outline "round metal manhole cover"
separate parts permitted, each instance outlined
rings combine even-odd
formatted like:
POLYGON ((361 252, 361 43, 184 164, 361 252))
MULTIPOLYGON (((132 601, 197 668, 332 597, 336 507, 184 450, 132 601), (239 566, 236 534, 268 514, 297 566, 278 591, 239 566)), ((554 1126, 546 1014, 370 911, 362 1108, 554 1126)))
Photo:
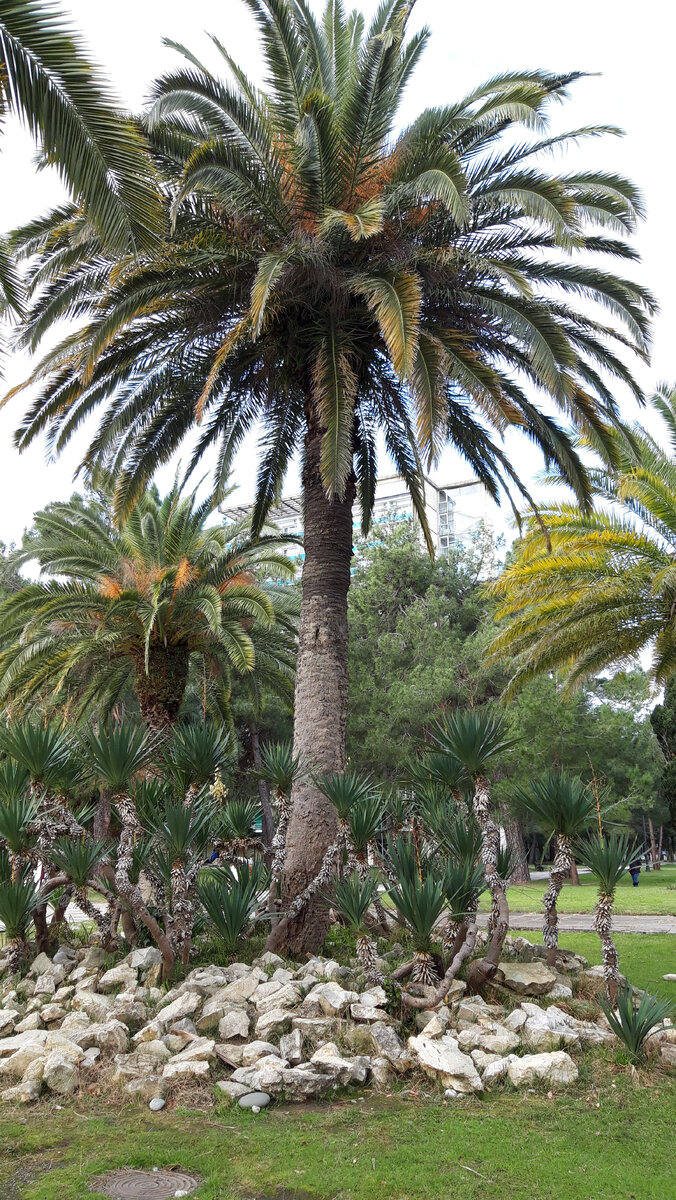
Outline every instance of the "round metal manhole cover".
POLYGON ((182 1172, 171 1170, 146 1170, 124 1169, 108 1173, 90 1181, 91 1191, 102 1193, 113 1200, 169 1200, 178 1193, 189 1196, 199 1185, 199 1180, 195 1177, 182 1172))

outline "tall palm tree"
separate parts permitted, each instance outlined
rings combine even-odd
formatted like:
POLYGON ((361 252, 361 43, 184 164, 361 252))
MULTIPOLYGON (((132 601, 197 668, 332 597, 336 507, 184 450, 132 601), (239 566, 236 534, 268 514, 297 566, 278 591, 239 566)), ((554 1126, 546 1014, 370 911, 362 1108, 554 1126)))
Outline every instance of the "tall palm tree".
POLYGON ((594 911, 594 927, 601 942, 604 974, 608 999, 614 1003, 619 987, 619 962, 617 949, 611 935, 614 897, 617 886, 637 852, 638 846, 636 840, 628 836, 615 834, 608 837, 595 838, 577 844, 577 854, 581 862, 590 869, 598 887, 598 899, 594 911))
POLYGON ((589 827, 596 814, 594 796, 578 777, 571 777, 562 771, 555 770, 546 773, 541 779, 533 781, 529 788, 516 788, 515 798, 520 808, 525 810, 548 840, 554 839, 555 853, 548 887, 543 898, 544 909, 543 942, 547 949, 547 962, 553 967, 556 963, 558 944, 558 922, 557 903, 559 895, 573 862, 573 840, 580 837, 589 827))
MULTIPOLYGON (((117 469, 116 512, 125 515, 159 462, 169 459, 195 424, 201 425, 192 463, 216 446, 218 486, 248 429, 262 425, 254 520, 259 530, 295 452, 303 453, 305 555, 295 703, 295 752, 324 772, 344 770, 347 699, 347 607, 355 496, 367 531, 373 507, 379 430, 409 489, 424 531, 423 472, 450 439, 494 497, 510 482, 525 491, 497 438, 509 425, 525 432, 572 482, 582 505, 590 499, 585 472, 570 437, 549 404, 609 455, 608 426, 618 419, 608 380, 619 375, 638 391, 616 350, 627 346, 644 357, 652 299, 644 289, 611 273, 606 262, 636 257, 626 240, 642 211, 636 189, 616 173, 554 171, 545 164, 547 151, 605 131, 594 127, 564 137, 546 134, 547 115, 577 77, 522 71, 492 80, 458 101, 423 113, 401 132, 397 126, 399 102, 429 38, 428 29, 407 37, 411 0, 382 0, 368 29, 359 13, 346 14, 341 0, 329 0, 319 21, 304 0, 245 0, 256 19, 268 80, 265 93, 253 85, 215 38, 232 82, 226 84, 183 48, 184 64, 156 82, 147 128, 170 201, 173 230, 162 250, 136 263, 119 262, 84 240, 76 216, 35 223, 16 240, 33 259, 23 344, 33 349, 60 313, 78 313, 83 325, 47 354, 33 376, 39 387, 16 438, 23 447, 45 430, 57 451, 88 414, 105 407, 85 465, 105 460, 117 469), (547 396, 547 412, 531 398, 534 388, 547 396)), ((315 876, 336 832, 336 812, 309 776, 296 779, 286 848, 285 899, 298 896, 315 876)), ((318 948, 327 920, 319 898, 287 925, 285 948, 297 954, 318 948)))
MULTIPOLYGON (((0 111, 12 111, 22 120, 38 143, 46 162, 55 167, 76 201, 83 206, 92 229, 109 249, 124 253, 151 247, 161 228, 162 215, 150 159, 143 136, 135 124, 116 109, 102 73, 89 59, 80 36, 74 31, 60 6, 39 0, 5 0, 0 7, 0 111)), ((12 278, 11 267, 0 254, 0 291, 7 293, 6 281, 12 278)))
POLYGON ((265 579, 289 577, 294 570, 271 534, 253 542, 242 529, 208 523, 217 501, 198 503, 194 494, 182 495, 176 484, 162 500, 155 486, 148 489, 119 528, 111 523, 108 490, 94 497, 52 504, 38 514, 17 561, 38 560, 43 579, 25 586, 0 607, 0 698, 14 707, 69 698, 81 713, 95 706, 104 718, 125 694, 135 690, 144 720, 156 729, 172 725, 179 713, 191 675, 214 707, 227 717, 231 674, 256 671, 259 680, 288 693, 291 688, 294 641, 291 595, 265 579))
POLYGON ((517 668, 510 687, 512 691, 539 672, 561 668, 570 686, 604 669, 628 662, 652 646, 652 675, 658 683, 665 683, 676 669, 676 390, 663 385, 651 398, 652 409, 662 418, 663 433, 654 435, 639 423, 615 434, 617 470, 596 470, 590 474, 594 493, 605 505, 590 512, 570 503, 548 504, 528 520, 524 537, 516 544, 513 560, 491 588, 499 601, 498 614, 504 625, 492 647, 494 655, 513 655, 517 668))

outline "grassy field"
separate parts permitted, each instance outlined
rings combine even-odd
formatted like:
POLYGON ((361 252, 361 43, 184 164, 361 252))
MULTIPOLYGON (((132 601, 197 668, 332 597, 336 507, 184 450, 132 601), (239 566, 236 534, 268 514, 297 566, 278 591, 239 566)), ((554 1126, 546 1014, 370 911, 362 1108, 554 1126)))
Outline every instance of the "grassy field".
MULTIPOLYGON (((616 892, 615 911, 620 914, 676 915, 676 864, 666 864, 657 872, 641 872, 639 887, 634 888, 628 875, 623 878, 616 892)), ((587 913, 592 911, 596 900, 597 891, 592 875, 582 874, 580 878, 580 886, 564 885, 559 898, 558 908, 561 913, 587 913)), ((510 908, 513 912, 537 912, 542 910, 541 901, 547 886, 547 881, 537 881, 532 883, 511 886, 508 893, 510 908)), ((490 907, 490 899, 485 893, 481 899, 481 908, 486 912, 490 907)))
POLYGON ((404 1097, 345 1099, 324 1107, 277 1107, 257 1116, 220 1107, 197 1113, 168 1108, 155 1116, 142 1108, 117 1109, 91 1099, 60 1111, 45 1106, 13 1118, 0 1116, 0 1194, 4 1200, 77 1200, 91 1195, 88 1181, 102 1171, 124 1166, 146 1167, 175 1165, 198 1174, 203 1182, 195 1197, 202 1200, 469 1200, 675 1200, 676 1186, 670 1149, 676 1117, 676 1078, 660 1072, 631 1079, 629 1069, 606 1061, 597 1085, 590 1066, 573 1091, 554 1096, 506 1091, 447 1105, 439 1098, 404 1097))
MULTIPOLYGON (((614 934, 614 939, 618 949, 621 970, 634 985, 676 999, 676 983, 664 981, 661 977, 667 973, 676 973, 676 936, 668 934, 614 934)), ((596 934, 589 932, 560 933, 559 942, 562 948, 580 953, 593 965, 601 962, 600 942, 596 934)), ((523 931, 512 929, 511 933, 516 937, 520 933, 531 942, 542 943, 542 933, 529 930, 523 931)))

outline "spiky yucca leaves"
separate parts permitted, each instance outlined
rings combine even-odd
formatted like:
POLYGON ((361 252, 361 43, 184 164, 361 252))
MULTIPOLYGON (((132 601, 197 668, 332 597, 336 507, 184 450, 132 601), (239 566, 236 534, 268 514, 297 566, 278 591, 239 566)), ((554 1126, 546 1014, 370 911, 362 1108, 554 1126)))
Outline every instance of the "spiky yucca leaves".
POLYGON ((206 786, 227 763, 232 763, 235 753, 234 741, 230 731, 209 722, 197 724, 174 726, 168 751, 165 756, 163 766, 177 790, 183 793, 186 803, 192 802, 200 790, 206 786))
POLYGON ((36 886, 30 878, 19 876, 0 884, 0 920, 4 925, 10 949, 9 964, 10 972, 18 972, 27 954, 27 932, 32 917, 39 903, 39 896, 36 886))
POLYGON ((594 913, 594 927, 601 941, 606 992, 609 1000, 614 1003, 619 985, 619 962, 617 950, 611 935, 612 923, 612 911, 616 887, 638 851, 638 843, 628 835, 613 834, 609 837, 594 837, 587 841, 580 841, 575 844, 576 853, 580 861, 591 870, 598 887, 598 898, 594 913))
POLYGON ((272 857, 271 864, 270 905, 275 900, 283 866, 288 825, 291 809, 291 797, 294 780, 301 774, 303 769, 300 756, 293 753, 293 747, 290 741, 268 743, 261 747, 261 767, 258 775, 269 784, 272 790, 277 809, 277 823, 271 846, 272 857))
POLYGON ((7 757, 0 760, 0 801, 7 801, 22 797, 26 794, 30 780, 30 776, 27 768, 12 758, 7 757))
POLYGON ((161 207, 147 147, 136 126, 115 107, 103 74, 89 59, 82 40, 59 5, 29 0, 9 0, 0 11, 0 107, 17 113, 38 142, 45 160, 56 168, 67 187, 85 209, 89 221, 107 248, 124 253, 147 249, 158 239, 161 227, 161 207))
POLYGON ((408 872, 398 880, 398 886, 389 887, 387 894, 402 921, 411 933, 415 953, 411 981, 433 986, 440 981, 432 953, 436 925, 444 908, 446 900, 442 881, 428 873, 421 879, 417 872, 408 872))
POLYGON ((155 728, 171 727, 176 720, 193 672, 207 691, 207 703, 221 719, 229 714, 228 699, 232 674, 256 674, 257 681, 289 694, 293 656, 293 619, 277 590, 264 582, 265 578, 285 579, 294 573, 292 564, 278 549, 280 540, 266 534, 254 543, 242 527, 211 524, 219 496, 198 503, 195 493, 182 494, 177 483, 163 499, 154 486, 147 490, 118 529, 112 524, 110 478, 98 477, 98 496, 55 503, 38 512, 17 561, 38 560, 42 579, 25 585, 0 606, 0 629, 4 645, 0 658, 0 698, 10 696, 14 705, 50 704, 70 697, 78 714, 93 710, 106 718, 126 691, 135 689, 144 721, 155 728), (261 654, 256 661, 257 633, 261 633, 261 654))
POLYGON ((35 856, 30 853, 35 844, 34 822, 39 808, 38 799, 25 794, 0 800, 0 842, 4 843, 12 856, 12 861, 18 869, 20 864, 35 856))
POLYGON ((633 1062, 640 1061, 645 1058, 645 1044, 653 1030, 667 1018, 672 1018, 676 1013, 676 1006, 671 998, 655 996, 645 990, 642 994, 639 1003, 635 1002, 633 990, 629 984, 619 989, 614 1005, 601 998, 601 1004, 611 1029, 626 1048, 633 1062))
POLYGON ((438 746, 452 759, 460 763, 474 784, 473 813, 482 836, 481 853, 487 884, 491 892, 492 902, 490 939, 487 954, 481 962, 473 964, 467 986, 476 991, 497 971, 500 954, 509 926, 509 909, 506 897, 506 881, 499 873, 500 831, 492 817, 490 785, 487 772, 492 761, 513 749, 515 739, 507 735, 505 718, 480 709, 464 712, 458 711, 436 726, 433 735, 438 746))
POLYGON ((356 934, 356 950, 366 978, 370 984, 382 984, 383 976, 376 966, 377 951, 376 946, 369 933, 366 922, 367 912, 377 898, 379 878, 376 872, 361 872, 355 869, 351 874, 334 880, 330 898, 348 926, 356 934))
POLYGON ((517 668, 510 685, 511 692, 541 671, 559 670, 570 687, 604 670, 636 658, 652 646, 652 676, 662 684, 676 671, 676 638, 673 615, 676 592, 676 388, 663 385, 650 400, 654 413, 661 418, 661 430, 652 432, 638 423, 613 435, 617 469, 591 473, 593 492, 600 502, 591 513, 570 503, 548 504, 540 509, 540 518, 530 518, 509 565, 491 588, 498 600, 501 628, 491 650, 495 657, 513 656, 517 668))
POLYGON ((75 900, 81 910, 94 921, 99 931, 103 947, 108 950, 115 947, 115 935, 112 929, 112 918, 115 907, 115 901, 108 888, 97 877, 100 869, 108 857, 111 847, 105 839, 89 839, 84 836, 79 839, 58 839, 50 849, 49 854, 51 863, 65 875, 73 886, 75 900), (90 886, 94 888, 108 899, 108 910, 102 913, 91 901, 88 893, 90 886))
POLYGON ((147 818, 147 829, 149 836, 149 849, 146 857, 150 867, 164 879, 167 908, 165 926, 174 954, 180 955, 183 966, 187 965, 191 949, 194 912, 194 892, 198 874, 203 865, 207 847, 210 841, 214 814, 213 805, 205 802, 187 804, 181 795, 164 803, 155 813, 147 818))
POLYGON ((228 954, 234 954, 242 938, 251 924, 264 915, 266 894, 269 881, 267 870, 261 860, 255 860, 251 870, 244 864, 236 875, 230 870, 211 870, 203 872, 198 881, 198 894, 217 936, 222 940, 228 954))
POLYGON ((571 777, 559 769, 547 773, 541 778, 533 781, 528 788, 516 787, 514 798, 519 807, 527 813, 547 839, 554 839, 555 854, 548 887, 543 898, 544 910, 543 941, 547 949, 548 965, 555 965, 558 946, 558 920, 557 903, 559 895, 573 862, 572 840, 583 834, 595 817, 595 799, 579 777, 571 777))
MULTIPOLYGON (((547 116, 578 76, 526 70, 494 79, 455 102, 422 113, 402 130, 398 109, 429 35, 425 29, 409 38, 410 0, 381 4, 369 26, 329 0, 322 20, 294 0, 249 0, 257 19, 267 80, 265 93, 250 82, 217 40, 231 82, 224 82, 184 50, 184 63, 155 84, 148 126, 171 211, 171 232, 159 253, 131 262, 110 261, 73 212, 61 212, 21 233, 15 241, 31 258, 29 310, 22 343, 35 347, 62 312, 82 317, 76 333, 49 351, 34 373, 38 388, 17 438, 22 447, 44 432, 57 452, 90 414, 101 413, 86 464, 113 463, 117 478, 116 513, 127 513, 151 475, 201 422, 191 465, 216 448, 216 484, 219 488, 248 429, 262 427, 253 527, 258 531, 296 452, 303 455, 305 558, 297 675, 295 750, 327 771, 344 768, 347 701, 347 609, 355 493, 368 529, 374 501, 380 431, 426 531, 423 471, 450 439, 493 495, 511 483, 525 492, 499 439, 507 425, 522 431, 559 465, 585 505, 590 491, 569 424, 609 456, 607 424, 617 420, 612 378, 632 378, 617 350, 645 355, 652 298, 639 285, 614 275, 607 263, 636 257, 627 240, 643 208, 635 188, 616 173, 553 168, 547 152, 608 130, 585 128, 568 137, 547 135, 547 116)), ((284 875, 287 901, 299 894, 316 873, 337 828, 331 809, 309 778, 295 783, 284 875)), ((295 923, 275 928, 271 949, 316 950, 326 931, 322 910, 309 906, 295 923)))
POLYGON ((255 836, 255 827, 261 816, 260 803, 256 798, 229 800, 223 807, 219 815, 219 835, 225 842, 224 858, 236 860, 249 857, 257 849, 261 848, 260 839, 255 836))

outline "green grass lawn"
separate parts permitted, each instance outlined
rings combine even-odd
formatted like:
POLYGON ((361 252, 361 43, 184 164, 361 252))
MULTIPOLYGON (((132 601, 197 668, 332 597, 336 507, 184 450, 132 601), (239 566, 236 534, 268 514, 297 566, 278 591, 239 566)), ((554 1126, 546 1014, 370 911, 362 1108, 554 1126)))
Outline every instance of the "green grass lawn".
MULTIPOLYGON (((615 913, 624 914, 676 915, 676 864, 666 864, 657 872, 641 872, 639 887, 634 889, 628 874, 621 880, 616 893, 615 913)), ((580 887, 566 883, 561 891, 558 904, 559 911, 563 913, 591 913, 596 900, 597 890, 592 876, 583 874, 580 878, 580 887)), ((510 909, 514 912, 537 912, 542 910, 541 901, 547 886, 547 881, 538 881, 531 883, 511 886, 508 893, 510 909)), ((490 897, 485 893, 481 899, 480 908, 486 912, 490 907, 490 897)))
MULTIPOLYGON (((613 934, 620 958, 620 968, 633 985, 671 997, 676 1001, 676 983, 664 981, 661 977, 667 973, 676 973, 676 936, 668 934, 613 934)), ((561 948, 581 953, 593 965, 601 963, 600 943, 596 934, 591 932, 571 932, 558 935, 561 948)), ((531 942, 542 943, 542 936, 539 931, 510 929, 510 933, 517 937, 520 933, 531 942)))
POLYGON ((675 1200, 676 1188, 671 1151, 676 1110, 676 1077, 661 1072, 631 1080, 628 1067, 615 1067, 609 1058, 596 1085, 589 1075, 571 1091, 554 1097, 506 1091, 447 1105, 439 1097, 407 1100, 400 1096, 343 1100, 322 1107, 278 1106, 259 1116, 222 1108, 194 1113, 168 1108, 156 1116, 141 1108, 114 1109, 92 1099, 58 1111, 48 1105, 14 1117, 0 1115, 0 1194, 4 1200, 75 1200, 90 1196, 88 1180, 102 1171, 123 1166, 147 1167, 176 1165, 199 1174, 203 1182, 195 1197, 203 1200, 475 1200, 675 1200))

